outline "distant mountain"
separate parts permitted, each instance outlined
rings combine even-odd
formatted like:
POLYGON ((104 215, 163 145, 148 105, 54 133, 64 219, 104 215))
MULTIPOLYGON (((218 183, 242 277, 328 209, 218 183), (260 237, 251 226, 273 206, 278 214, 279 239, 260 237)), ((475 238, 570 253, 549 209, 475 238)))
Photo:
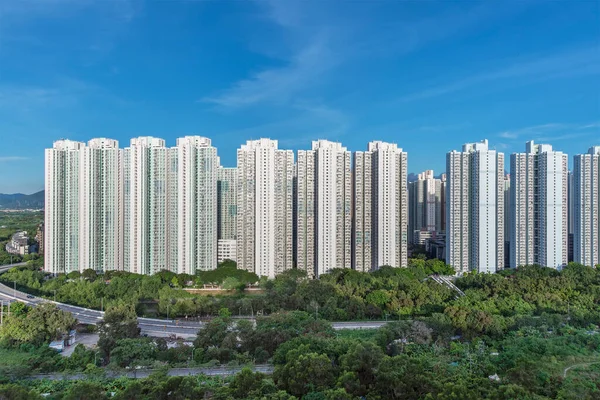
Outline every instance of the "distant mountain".
POLYGON ((0 194, 0 209, 40 209, 44 207, 45 195, 44 190, 28 195, 23 194, 19 193, 13 194, 0 194))

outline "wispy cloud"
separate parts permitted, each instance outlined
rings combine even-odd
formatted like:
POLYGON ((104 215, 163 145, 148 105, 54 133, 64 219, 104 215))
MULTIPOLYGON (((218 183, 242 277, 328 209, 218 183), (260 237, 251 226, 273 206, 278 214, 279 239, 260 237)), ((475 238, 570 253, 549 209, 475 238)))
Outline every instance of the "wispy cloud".
POLYGON ((292 99, 293 95, 303 88, 318 76, 332 67, 335 63, 325 40, 314 39, 313 42, 293 56, 286 67, 263 70, 252 77, 239 82, 214 97, 203 98, 203 100, 220 106, 233 108, 251 105, 265 101, 271 101, 284 103, 292 99))
POLYGON ((29 157, 15 156, 0 156, 0 162, 7 162, 20 161, 27 160, 31 159, 29 157))
POLYGON ((86 101, 92 99, 100 99, 113 105, 120 106, 127 106, 129 102, 115 95, 106 89, 93 83, 67 77, 63 77, 56 80, 53 84, 45 86, 10 85, 0 85, 0 111, 8 111, 18 114, 26 114, 35 111, 40 111, 46 109, 50 109, 71 108, 82 104, 86 101))
POLYGON ((449 83, 433 87, 401 97, 398 101, 405 102, 427 99, 461 91, 473 87, 485 85, 498 81, 510 81, 520 85, 554 79, 585 75, 593 75, 600 74, 600 52, 597 46, 590 47, 525 61, 516 62, 501 69, 476 75, 449 83))
POLYGON ((283 61, 284 66, 266 68, 211 96, 204 97, 200 101, 214 104, 222 108, 237 108, 264 103, 280 105, 297 101, 307 90, 318 91, 321 83, 328 83, 323 77, 345 64, 349 64, 356 59, 404 55, 438 40, 444 39, 502 15, 516 12, 523 7, 499 7, 485 3, 454 13, 445 13, 422 19, 406 17, 400 21, 395 17, 376 25, 366 23, 370 12, 376 10, 380 16, 383 11, 380 4, 374 3, 360 8, 360 13, 346 11, 353 8, 352 2, 345 8, 333 7, 327 2, 321 2, 265 0, 256 2, 262 9, 266 20, 280 29, 282 33, 275 38, 271 36, 264 46, 269 49, 266 53, 275 59, 283 61), (277 48, 277 41, 285 41, 281 54, 273 54, 273 48, 277 48))
POLYGON ((525 140, 548 141, 557 141, 573 139, 585 137, 593 135, 597 135, 600 127, 600 122, 583 124, 565 123, 552 123, 537 125, 504 131, 494 135, 503 139, 508 139, 513 142, 525 140))

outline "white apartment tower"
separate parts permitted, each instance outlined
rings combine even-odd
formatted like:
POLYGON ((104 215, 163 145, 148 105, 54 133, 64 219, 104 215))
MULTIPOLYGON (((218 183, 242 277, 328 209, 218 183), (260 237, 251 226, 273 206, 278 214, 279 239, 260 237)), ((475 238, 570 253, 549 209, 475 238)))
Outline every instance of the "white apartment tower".
POLYGON ((292 268, 293 236, 292 230, 293 224, 293 152, 289 150, 279 150, 277 140, 260 139, 246 142, 237 152, 237 174, 238 178, 237 199, 237 264, 239 268, 254 272, 258 275, 272 278, 279 273, 292 268))
POLYGON ((366 152, 355 152, 354 159, 354 194, 355 198, 354 207, 354 229, 353 254, 354 268, 360 271, 373 270, 385 265, 396 267, 407 267, 408 213, 407 161, 407 153, 402 151, 396 144, 375 141, 369 143, 366 152))
POLYGON ((177 273, 194 274, 198 271, 205 271, 215 269, 217 265, 217 174, 219 161, 217 155, 217 149, 211 145, 211 139, 199 136, 188 136, 177 139, 177 161, 178 165, 177 188, 177 222, 178 254, 177 273))
POLYGON ((236 260, 237 216, 237 168, 231 168, 219 167, 217 181, 217 224, 218 248, 217 252, 218 262, 220 263, 227 259, 236 260))
POLYGON ((179 258, 181 253, 182 245, 180 239, 182 240, 179 221, 179 211, 181 194, 180 191, 180 183, 184 178, 180 176, 179 155, 179 147, 172 147, 167 149, 167 169, 166 173, 167 185, 167 216, 166 220, 167 226, 167 240, 166 245, 167 269, 177 273, 179 270, 179 258))
POLYGON ((447 153, 446 220, 446 263, 454 267, 457 274, 473 271, 493 273, 504 268, 504 154, 489 149, 487 140, 477 143, 465 144, 461 152, 454 151, 447 153))
POLYGON ((125 183, 124 194, 125 221, 124 226, 124 266, 127 271, 140 274, 153 274, 163 270, 174 270, 169 264, 169 228, 167 223, 169 211, 169 160, 171 153, 166 147, 163 139, 150 137, 131 138, 130 147, 124 149, 123 159, 125 183))
POLYGON ((374 268, 373 245, 373 207, 374 203, 373 198, 373 172, 372 153, 369 151, 355 151, 353 157, 353 189, 354 200, 353 233, 352 237, 353 249, 352 263, 355 270, 363 272, 368 272, 374 268))
POLYGON ((312 141, 312 150, 298 150, 297 174, 297 245, 296 256, 297 268, 306 271, 309 277, 317 277, 334 268, 351 268, 351 237, 352 221, 351 217, 352 187, 350 161, 351 153, 339 143, 322 140, 312 141))
POLYGON ((590 148, 587 154, 581 154, 574 157, 573 207, 574 251, 574 261, 589 266, 595 266, 600 264, 600 146, 595 146, 590 148))
POLYGON ((511 248, 510 240, 512 231, 511 210, 512 210, 511 203, 512 199, 510 183, 510 174, 505 174, 504 179, 504 230, 505 252, 504 254, 505 258, 505 266, 510 266, 510 246, 511 248))
POLYGON ((104 138, 97 138, 89 141, 87 146, 80 149, 80 194, 79 263, 79 270, 91 269, 102 272, 110 270, 123 270, 123 240, 122 153, 118 145, 118 141, 104 138))
POLYGON ((515 153, 511 155, 511 191, 512 195, 511 206, 511 267, 534 264, 554 268, 561 268, 567 264, 568 256, 568 203, 567 198, 568 166, 567 154, 553 150, 551 145, 543 144, 536 144, 531 141, 526 143, 526 153, 515 153))
POLYGON ((79 231, 80 209, 79 202, 80 162, 81 158, 80 149, 85 148, 85 143, 68 140, 60 140, 53 143, 53 149, 45 149, 45 224, 44 247, 45 271, 52 273, 67 273, 80 270, 79 261, 79 231))

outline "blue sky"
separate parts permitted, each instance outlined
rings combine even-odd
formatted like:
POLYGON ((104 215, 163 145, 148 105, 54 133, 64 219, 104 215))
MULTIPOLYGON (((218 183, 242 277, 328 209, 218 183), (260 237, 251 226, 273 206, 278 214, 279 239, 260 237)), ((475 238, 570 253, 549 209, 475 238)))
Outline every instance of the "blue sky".
POLYGON ((351 150, 363 150, 371 139, 396 142, 409 153, 409 172, 434 169, 437 174, 445 168, 445 153, 466 143, 487 138, 491 146, 508 153, 523 151, 526 139, 546 142, 572 155, 600 143, 600 8, 597 1, 441 1, 238 1, 0 0, 0 193, 31 192, 43 189, 43 150, 61 137, 84 141, 97 137, 115 138, 125 147, 132 136, 149 135, 163 137, 171 147, 179 135, 198 134, 212 138, 224 165, 234 166, 236 149, 248 139, 267 137, 279 140, 280 148, 305 149, 317 138, 340 141, 351 150))

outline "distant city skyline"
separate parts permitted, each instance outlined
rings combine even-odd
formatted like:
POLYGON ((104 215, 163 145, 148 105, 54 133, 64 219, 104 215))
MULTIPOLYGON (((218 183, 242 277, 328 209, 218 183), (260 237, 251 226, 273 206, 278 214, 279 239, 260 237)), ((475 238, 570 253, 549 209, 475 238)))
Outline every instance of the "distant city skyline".
POLYGON ((126 147, 130 137, 151 136, 164 138, 168 147, 175 146, 175 138, 194 135, 210 138, 224 166, 236 166, 236 150, 249 139, 270 138, 279 142, 280 149, 306 150, 315 139, 339 142, 350 151, 362 151, 371 140, 395 143, 409 154, 408 173, 416 173, 433 169, 437 175, 445 170, 445 154, 459 143, 473 143, 488 138, 491 148, 508 155, 520 151, 527 140, 550 144, 568 155, 571 170, 573 156, 594 145, 600 134, 600 25, 600 10, 595 2, 476 1, 462 2, 344 2, 294 1, 192 2, 31 0, 3 2, 0 8, 0 193, 35 193, 44 187, 44 150, 61 138, 82 142, 99 137, 114 139, 126 147))

